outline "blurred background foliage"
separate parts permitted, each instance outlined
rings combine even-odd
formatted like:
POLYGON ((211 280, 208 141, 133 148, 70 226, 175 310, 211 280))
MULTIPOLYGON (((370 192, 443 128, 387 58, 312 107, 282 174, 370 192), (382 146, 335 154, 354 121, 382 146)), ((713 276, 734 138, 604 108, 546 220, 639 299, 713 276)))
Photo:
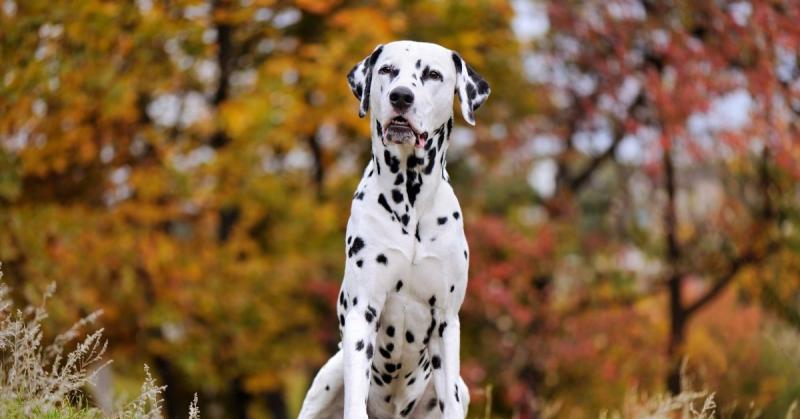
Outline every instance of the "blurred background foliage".
POLYGON ((351 196, 369 154, 368 129, 343 79, 349 68, 380 43, 405 38, 439 43, 457 51, 491 83, 493 92, 473 129, 457 123, 447 165, 464 211, 472 255, 469 291, 463 310, 462 372, 473 393, 472 415, 482 415, 488 402, 495 417, 592 417, 634 392, 680 391, 680 362, 686 360, 683 385, 716 390, 722 413, 738 418, 754 408, 774 418, 800 396, 800 96, 800 4, 792 0, 433 1, 261 0, 1 0, 0 5, 0 260, 18 301, 34 300, 52 279, 61 287, 50 318, 55 330, 100 307, 115 363, 102 377, 108 388, 126 389, 140 381, 141 362, 150 363, 166 391, 168 417, 180 417, 196 390, 206 417, 293 418, 312 375, 336 348, 335 298, 343 269, 343 237, 351 196))

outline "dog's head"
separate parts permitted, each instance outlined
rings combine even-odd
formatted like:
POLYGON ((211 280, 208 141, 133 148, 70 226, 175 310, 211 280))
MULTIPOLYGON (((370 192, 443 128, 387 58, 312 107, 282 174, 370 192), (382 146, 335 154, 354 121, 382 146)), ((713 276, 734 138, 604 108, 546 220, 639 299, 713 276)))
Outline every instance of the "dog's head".
POLYGON ((462 115, 469 124, 474 125, 474 111, 483 104, 490 92, 489 84, 468 65, 456 52, 435 44, 410 41, 399 41, 380 45, 368 56, 354 66, 347 76, 348 82, 354 94, 360 101, 359 115, 363 117, 370 109, 384 143, 407 144, 422 147, 429 132, 445 123, 451 118, 454 92, 460 98, 462 115))

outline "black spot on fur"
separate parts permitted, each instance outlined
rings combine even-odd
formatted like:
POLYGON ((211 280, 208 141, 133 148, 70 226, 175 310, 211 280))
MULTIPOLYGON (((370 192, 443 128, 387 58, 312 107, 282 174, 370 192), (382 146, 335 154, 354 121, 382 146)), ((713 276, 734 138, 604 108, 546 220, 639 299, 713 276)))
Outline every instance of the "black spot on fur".
POLYGON ((344 327, 345 323, 345 319, 343 314, 340 314, 339 317, 339 322, 342 327, 344 327))
POLYGON ((361 95, 357 96, 361 99, 361 105, 360 110, 362 117, 366 112, 370 102, 370 91, 369 86, 371 85, 372 75, 372 68, 382 52, 383 46, 380 46, 372 53, 367 61, 368 64, 363 66, 362 71, 363 74, 366 75, 365 84, 368 87, 364 90, 363 98, 361 95))
POLYGON ((436 298, 434 294, 428 301, 431 306, 434 306, 436 302, 436 298))
MULTIPOLYGON (((487 82, 478 76, 477 84, 478 92, 479 94, 484 95, 482 94, 487 94, 489 90, 489 86, 488 82, 487 82)), ((478 74, 476 73, 472 73, 476 75, 478 74)))
POLYGON ((355 297, 354 296, 353 301, 352 303, 354 307, 358 304, 358 299, 359 298, 355 297))
POLYGON ((348 251, 348 257, 352 257, 365 247, 365 243, 364 242, 360 237, 356 237, 353 241, 352 245, 348 251))
POLYGON ((464 255, 465 259, 468 259, 468 254, 466 250, 464 250, 464 255))
POLYGON ((392 377, 388 374, 383 374, 381 377, 383 381, 387 384, 390 384, 392 380, 392 377))
POLYGON ((455 388, 455 398, 457 402, 460 402, 459 395, 458 387, 456 383, 455 388))
POLYGON ((399 174, 398 174, 395 180, 394 185, 399 185, 403 184, 404 180, 403 174, 401 173, 399 174))
POLYGON ((451 285, 450 290, 451 293, 454 292, 455 287, 453 286, 455 285, 451 285))
POLYGON ((371 359, 373 356, 373 345, 374 344, 370 343, 367 345, 366 352, 367 359, 371 359))
POLYGON ((407 162, 407 168, 411 169, 416 168, 417 164, 421 163, 419 159, 413 154, 408 157, 407 162))
POLYGON ((374 307, 368 305, 368 306, 365 312, 365 317, 368 322, 371 323, 373 319, 377 316, 377 313, 374 307))
POLYGON ((379 347, 379 353, 385 358, 389 359, 391 356, 390 352, 387 350, 383 348, 379 347))
POLYGON ((387 351, 392 352, 394 348, 394 344, 390 342, 391 343, 388 343, 386 347, 387 351))
POLYGON ((415 339, 414 335, 409 331, 406 331, 405 338, 408 343, 413 343, 415 339))
POLYGON ((443 414, 445 408, 444 405, 443 401, 440 400, 439 403, 440 410, 443 414))
POLYGON ((421 76, 420 74, 420 79, 423 83, 423 85, 425 81, 430 78, 430 70, 429 66, 426 66, 422 71, 421 76))
POLYGON ((385 195, 381 193, 379 196, 377 201, 385 210, 391 214, 393 212, 390 207, 386 199, 385 195))
POLYGON ((409 415, 409 414, 412 410, 415 404, 416 400, 412 400, 401 412, 401 416, 405 417, 409 415))
POLYGON ((384 399, 384 400, 386 403, 390 403, 391 399, 391 395, 387 395, 384 399))
POLYGON ((397 282, 396 287, 396 291, 400 292, 398 291, 403 287, 403 283, 401 279, 400 281, 397 282))
POLYGON ((443 337, 444 330, 445 330, 447 326, 447 322, 442 322, 439 326, 439 336, 442 337, 443 337))
POLYGON ((460 213, 458 212, 453 212, 452 216, 453 216, 454 219, 458 220, 460 217, 460 213))
POLYGON ((454 52, 452 55, 452 59, 454 63, 457 74, 462 72, 462 61, 460 57, 454 52))
POLYGON ((330 391, 330 389, 329 385, 326 385, 325 389, 326 391, 330 391))
POLYGON ((437 219, 437 223, 440 225, 444 225, 447 221, 447 217, 438 217, 437 219))
POLYGON ((382 126, 379 121, 376 120, 376 129, 378 137, 382 138, 383 131, 382 126))
POLYGON ((415 66, 418 70, 421 66, 421 61, 422 60, 418 59, 415 64, 415 66))
POLYGON ((428 403, 427 407, 427 411, 429 411, 429 412, 435 409, 437 405, 438 401, 437 398, 432 398, 428 403))
POLYGON ((432 172, 433 168, 435 164, 436 154, 436 149, 431 148, 428 152, 427 156, 428 162, 424 170, 425 175, 430 175, 432 172))
MULTIPOLYGON (((410 205, 414 206, 417 196, 421 190, 421 181, 414 181, 415 174, 413 170, 407 170, 406 187, 406 191, 410 205)), ((408 159, 411 160, 411 158, 408 159)))
POLYGON ((420 236, 419 223, 418 223, 416 227, 416 229, 415 236, 418 242, 421 242, 420 236))
POLYGON ((361 351, 364 347, 364 341, 362 340, 358 340, 360 341, 357 341, 355 348, 357 351, 361 351))
POLYGON ((396 366, 394 364, 390 363, 386 363, 384 367, 385 367, 386 371, 390 373, 394 372, 396 370, 396 366))
POLYGON ((374 65, 377 60, 382 52, 383 46, 381 45, 371 54, 369 63, 371 64, 369 65, 374 65))
POLYGON ((379 264, 387 265, 388 261, 387 257, 383 254, 379 254, 376 258, 376 262, 381 263, 379 264))
POLYGON ((386 330, 386 334, 390 337, 394 337, 395 331, 395 330, 394 326, 390 326, 392 325, 388 326, 386 330))
POLYGON ((401 222, 402 222, 404 226, 408 225, 409 220, 410 222, 410 217, 408 214, 404 214, 401 218, 401 222))
POLYGON ((356 262, 357 267, 361 268, 363 265, 363 259, 358 259, 356 262))
POLYGON ((468 97, 470 101, 474 100, 476 96, 477 92, 473 83, 468 83, 466 88, 468 97))
POLYGON ((393 189, 392 192, 392 198, 395 203, 401 203, 403 200, 403 194, 397 189, 393 189))
POLYGON ((384 159, 385 163, 389 166, 391 173, 396 173, 399 171, 400 163, 399 159, 395 156, 390 153, 388 149, 384 149, 384 159))

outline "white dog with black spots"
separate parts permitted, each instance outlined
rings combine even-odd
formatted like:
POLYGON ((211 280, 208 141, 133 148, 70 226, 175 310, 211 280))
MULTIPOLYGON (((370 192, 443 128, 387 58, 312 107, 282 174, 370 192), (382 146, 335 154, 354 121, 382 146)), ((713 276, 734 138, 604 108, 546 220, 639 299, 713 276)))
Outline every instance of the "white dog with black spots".
POLYGON ((474 112, 490 94, 489 84, 468 66, 457 53, 436 44, 400 40, 378 47, 351 70, 346 79, 360 103, 360 117, 371 111, 372 157, 355 192, 346 234, 346 265, 337 307, 341 337, 340 349, 320 370, 307 393, 299 418, 465 418, 470 394, 460 375, 460 326, 458 313, 466 292, 469 252, 464 232, 462 213, 447 174, 445 156, 453 126, 453 97, 459 95, 462 117, 474 126, 474 112))

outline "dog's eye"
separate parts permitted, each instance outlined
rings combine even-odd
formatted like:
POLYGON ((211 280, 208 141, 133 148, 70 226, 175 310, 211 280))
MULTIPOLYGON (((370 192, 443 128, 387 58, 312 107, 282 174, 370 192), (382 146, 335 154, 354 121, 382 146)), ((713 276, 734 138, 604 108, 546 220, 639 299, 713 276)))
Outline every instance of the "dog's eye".
POLYGON ((380 74, 387 74, 391 73, 392 67, 388 65, 385 65, 381 67, 378 72, 380 74))
POLYGON ((443 78, 442 74, 437 71, 434 70, 429 72, 428 77, 432 80, 441 81, 443 78))

